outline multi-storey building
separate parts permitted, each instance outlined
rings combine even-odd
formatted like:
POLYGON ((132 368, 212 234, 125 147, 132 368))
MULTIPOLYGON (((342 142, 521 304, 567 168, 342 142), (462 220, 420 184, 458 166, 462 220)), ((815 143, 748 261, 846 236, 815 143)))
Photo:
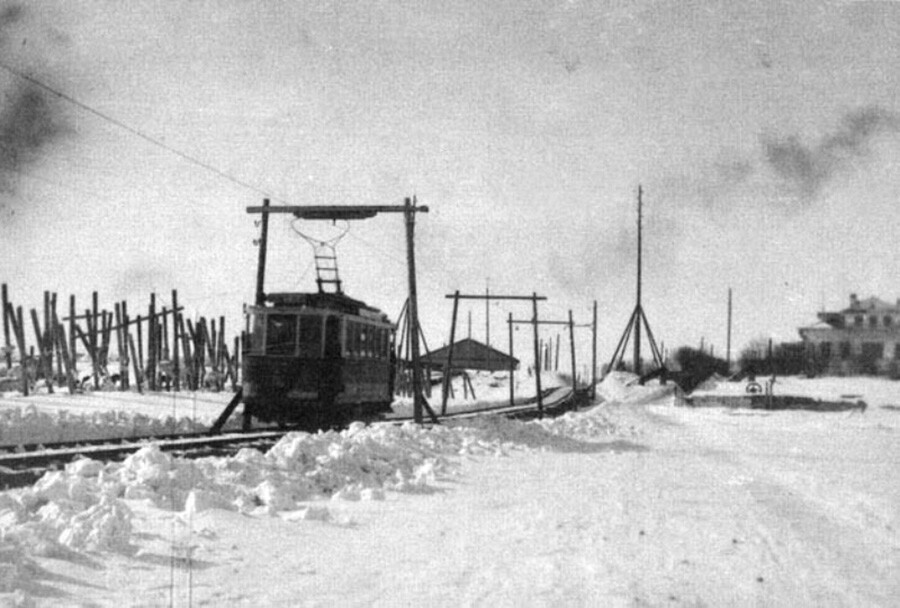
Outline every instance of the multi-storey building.
POLYGON ((900 299, 894 304, 873 297, 860 301, 856 294, 850 294, 849 308, 836 312, 818 312, 819 321, 811 326, 799 328, 800 335, 805 345, 811 369, 819 373, 844 375, 861 374, 888 374, 894 376, 900 375, 900 299))

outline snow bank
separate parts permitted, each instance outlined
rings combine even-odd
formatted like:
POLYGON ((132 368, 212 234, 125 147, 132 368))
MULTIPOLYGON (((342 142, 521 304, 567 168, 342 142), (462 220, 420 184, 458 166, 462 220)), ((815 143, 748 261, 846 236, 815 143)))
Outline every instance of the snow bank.
POLYGON ((628 372, 609 372, 597 386, 597 393, 605 402, 633 405, 660 404, 676 404, 682 399, 681 391, 673 381, 661 386, 657 380, 651 381, 644 385, 639 385, 639 376, 628 372))
POLYGON ((486 418, 431 427, 356 423, 343 432, 289 433, 266 453, 247 447, 231 457, 190 460, 171 456, 154 445, 144 447, 122 462, 105 463, 88 459, 77 460, 60 471, 47 473, 31 488, 0 493, 0 593, 22 577, 22 564, 32 555, 66 558, 74 552, 93 551, 132 552, 132 512, 129 501, 139 501, 183 516, 211 509, 226 509, 256 516, 281 514, 287 520, 329 520, 330 514, 323 500, 384 500, 386 492, 429 492, 437 479, 455 473, 457 457, 476 455, 504 456, 512 450, 571 448, 579 446, 574 437, 590 440, 604 439, 617 432, 615 426, 607 420, 600 407, 550 420, 525 423, 498 418, 486 418))

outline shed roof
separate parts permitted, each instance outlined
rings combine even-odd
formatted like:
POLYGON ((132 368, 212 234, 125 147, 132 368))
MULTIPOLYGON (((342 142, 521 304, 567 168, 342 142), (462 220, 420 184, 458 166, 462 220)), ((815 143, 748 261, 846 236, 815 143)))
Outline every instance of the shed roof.
MULTIPOLYGON (((453 367, 464 366, 470 369, 480 369, 479 362, 483 362, 486 367, 488 361, 496 362, 501 361, 505 362, 505 366, 509 366, 511 361, 514 365, 518 365, 519 360, 503 352, 470 338, 466 338, 453 343, 453 367)), ((424 362, 442 366, 446 364, 450 347, 447 345, 430 352, 422 357, 424 362)))

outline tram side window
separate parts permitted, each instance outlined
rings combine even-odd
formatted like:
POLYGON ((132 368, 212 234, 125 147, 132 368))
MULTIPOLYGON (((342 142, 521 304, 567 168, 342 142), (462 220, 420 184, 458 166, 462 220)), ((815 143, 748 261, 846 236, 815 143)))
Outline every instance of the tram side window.
POLYGON ((346 325, 346 351, 349 356, 356 356, 358 352, 358 327, 356 323, 348 321, 346 325))
POLYGON ((361 357, 370 357, 370 341, 368 328, 364 325, 359 325, 359 353, 361 357))
POLYGON ((373 351, 373 356, 376 358, 382 358, 382 346, 383 342, 382 337, 382 329, 378 328, 373 328, 371 332, 373 339, 372 347, 373 351))
POLYGON ((247 325, 249 336, 249 342, 248 347, 251 352, 261 353, 263 350, 263 346, 265 323, 265 315, 253 314, 247 319, 247 325))
POLYGON ((315 315, 300 315, 299 338, 299 356, 306 358, 317 358, 321 356, 322 348, 322 317, 315 315))
POLYGON ((382 328, 378 328, 377 356, 380 358, 386 358, 388 349, 387 344, 387 331, 382 328))
POLYGON ((267 316, 266 337, 266 354, 291 356, 295 354, 296 349, 297 331, 297 315, 271 314, 267 316))

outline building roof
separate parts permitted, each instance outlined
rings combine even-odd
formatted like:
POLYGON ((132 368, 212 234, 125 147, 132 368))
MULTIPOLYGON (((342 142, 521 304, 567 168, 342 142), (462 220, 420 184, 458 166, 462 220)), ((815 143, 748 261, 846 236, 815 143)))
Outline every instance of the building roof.
POLYGON ((873 296, 867 299, 859 300, 851 295, 850 307, 841 312, 848 313, 854 313, 874 311, 883 312, 900 312, 900 303, 890 303, 873 296))
MULTIPOLYGON (((470 338, 465 338, 454 343, 453 348, 453 368, 464 366, 471 369, 480 369, 479 363, 483 362, 486 366, 488 361, 496 362, 503 361, 505 366, 509 366, 511 361, 518 366, 519 360, 505 353, 470 338)), ((424 362, 441 366, 445 365, 449 354, 449 344, 422 356, 424 362)))

